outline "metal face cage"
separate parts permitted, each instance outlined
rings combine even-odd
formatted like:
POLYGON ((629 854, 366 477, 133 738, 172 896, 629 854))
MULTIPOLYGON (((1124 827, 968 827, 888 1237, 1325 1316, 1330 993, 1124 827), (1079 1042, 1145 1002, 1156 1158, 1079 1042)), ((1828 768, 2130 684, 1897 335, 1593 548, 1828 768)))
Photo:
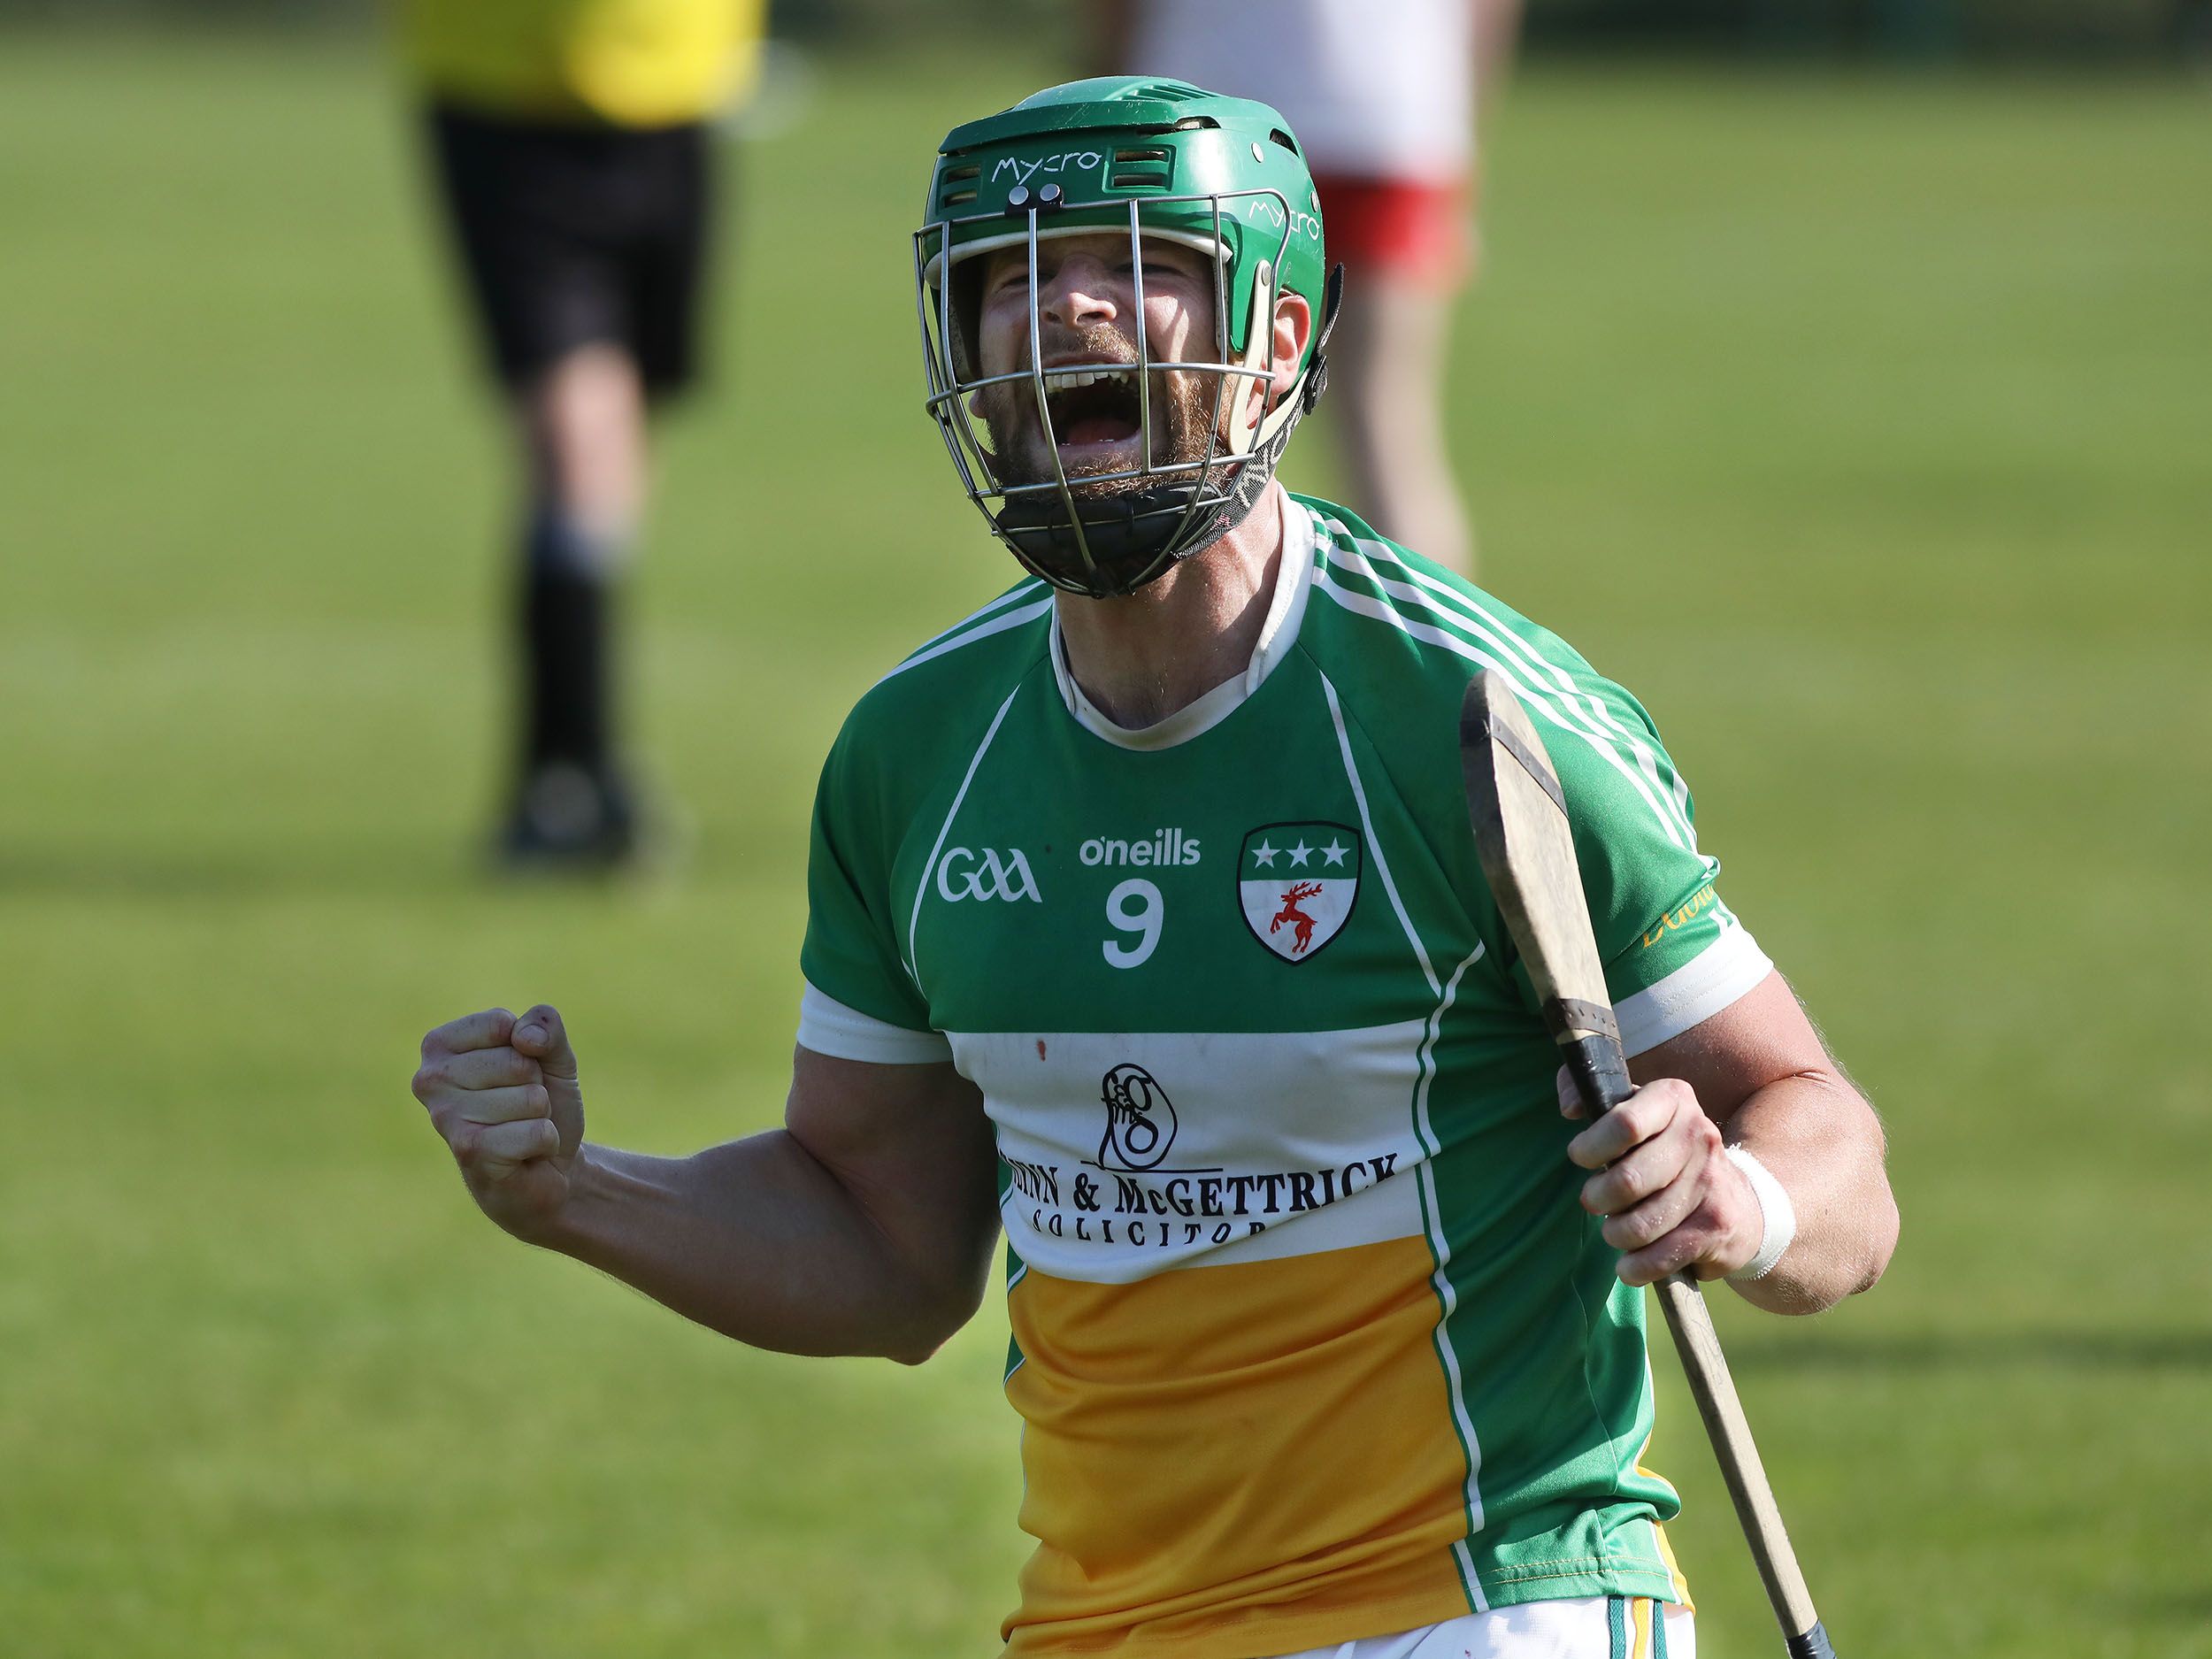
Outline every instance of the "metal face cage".
POLYGON ((1277 189, 1067 203, 1056 184, 1034 193, 1017 186, 1006 211, 934 220, 913 234, 915 284, 926 383, 926 410, 935 421, 969 499, 1025 566, 1056 588, 1098 596, 1133 591, 1195 546, 1231 508, 1236 472, 1264 445, 1286 402, 1271 389, 1277 365, 1272 323, 1293 225, 1289 203, 1277 189), (1048 396, 1055 385, 1095 373, 1097 363, 1043 367, 1038 244, 1061 236, 1113 234, 1125 222, 1130 244, 1138 414, 1136 466, 1070 478, 1064 466, 1048 396), (1155 359, 1146 313, 1144 250, 1148 239, 1195 249, 1208 256, 1212 296, 1214 358, 1155 359), (1027 365, 988 375, 979 373, 980 288, 971 312, 956 274, 963 264, 1019 242, 1027 253, 1027 365), (1162 459, 1156 442, 1153 375, 1170 372, 1211 376, 1214 390, 1205 455, 1197 460, 1162 459), (995 449, 977 395, 1020 382, 1030 388, 1051 477, 1016 479, 995 449), (1239 362, 1232 343, 1233 237, 1256 234, 1250 218, 1235 211, 1249 198, 1265 198, 1264 219, 1282 227, 1271 254, 1255 268, 1244 358, 1239 362), (1225 442, 1223 416, 1241 405, 1230 389, 1249 380, 1271 387, 1258 419, 1225 442), (1043 563, 1024 541, 1048 534, 1074 555, 1067 569, 1043 563), (1193 219, 1211 219, 1211 238, 1189 227, 1193 219), (1030 522, 1017 529, 1005 521, 1010 509, 1030 522), (1009 226, 1003 236, 979 233, 985 225, 1009 226))

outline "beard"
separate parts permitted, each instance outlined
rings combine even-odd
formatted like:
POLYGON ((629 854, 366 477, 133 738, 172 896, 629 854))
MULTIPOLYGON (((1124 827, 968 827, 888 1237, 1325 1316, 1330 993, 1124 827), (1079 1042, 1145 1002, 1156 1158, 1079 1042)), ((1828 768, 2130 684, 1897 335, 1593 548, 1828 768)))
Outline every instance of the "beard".
MULTIPOLYGON (((1060 448, 1059 466, 1071 486, 1101 474, 1135 472, 1140 463, 1141 406, 1133 380, 1137 360, 1120 333, 1104 324, 1087 328, 1048 327, 1039 336, 1046 357, 1075 356, 1106 366, 1125 365, 1132 372, 1129 382, 1061 391, 1061 383, 1048 380, 1047 404, 1060 448), (1095 434, 1079 442, 1076 433, 1095 434)), ((1215 383, 1225 377, 1188 371, 1153 371, 1148 380, 1151 466, 1193 465, 1205 461, 1217 414, 1215 383)), ((1033 384, 1010 380, 982 389, 972 406, 987 428, 993 469, 1004 487, 1048 483, 1056 480, 1055 455, 1046 442, 1033 384)), ((1162 480, 1138 475, 1081 483, 1075 493, 1089 500, 1157 487, 1162 480)), ((1196 482, 1194 472, 1170 476, 1196 482)))

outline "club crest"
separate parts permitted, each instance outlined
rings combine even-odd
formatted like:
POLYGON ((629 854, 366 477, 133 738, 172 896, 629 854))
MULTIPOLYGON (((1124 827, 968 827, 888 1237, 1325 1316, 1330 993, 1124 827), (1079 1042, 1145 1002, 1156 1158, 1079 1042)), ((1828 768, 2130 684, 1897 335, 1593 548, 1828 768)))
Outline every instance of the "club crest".
POLYGON ((1362 840, 1356 830, 1323 820, 1264 826, 1245 836, 1238 864, 1239 896, 1243 915, 1253 935, 1281 959, 1295 964, 1310 959, 1340 932, 1353 910, 1362 871, 1362 840))

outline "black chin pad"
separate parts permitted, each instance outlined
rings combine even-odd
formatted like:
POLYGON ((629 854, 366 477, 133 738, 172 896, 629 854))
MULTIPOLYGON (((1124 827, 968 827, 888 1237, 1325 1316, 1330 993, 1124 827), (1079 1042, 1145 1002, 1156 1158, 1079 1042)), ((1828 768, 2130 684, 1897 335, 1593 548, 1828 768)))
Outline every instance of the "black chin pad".
MULTIPOLYGON (((1081 531, 1079 542, 1063 497, 1056 493, 1027 496, 1006 504, 996 515, 998 531, 1029 567, 1055 585, 1100 597, 1130 593, 1164 571, 1174 558, 1165 550, 1192 499, 1189 486, 1156 488, 1076 499, 1081 531)), ((1214 538, 1202 529, 1224 509, 1201 507, 1196 518, 1202 533, 1195 541, 1180 538, 1187 547, 1203 546, 1214 538)))

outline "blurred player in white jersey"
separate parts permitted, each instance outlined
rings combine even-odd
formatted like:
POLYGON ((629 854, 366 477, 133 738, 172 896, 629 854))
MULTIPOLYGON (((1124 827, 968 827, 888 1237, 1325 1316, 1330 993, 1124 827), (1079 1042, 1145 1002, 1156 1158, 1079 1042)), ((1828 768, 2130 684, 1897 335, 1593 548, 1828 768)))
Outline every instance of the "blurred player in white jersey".
POLYGON ((1512 57, 1522 0, 1113 0, 1102 9, 1102 66, 1118 73, 1172 75, 1226 94, 1263 99, 1287 115, 1305 148, 1321 196, 1333 255, 1348 267, 1348 300, 1331 346, 1333 412, 1350 503, 1380 528, 1463 572, 1471 572, 1475 550, 1468 513, 1444 445, 1442 394, 1453 307, 1473 265, 1477 104, 1512 57))

